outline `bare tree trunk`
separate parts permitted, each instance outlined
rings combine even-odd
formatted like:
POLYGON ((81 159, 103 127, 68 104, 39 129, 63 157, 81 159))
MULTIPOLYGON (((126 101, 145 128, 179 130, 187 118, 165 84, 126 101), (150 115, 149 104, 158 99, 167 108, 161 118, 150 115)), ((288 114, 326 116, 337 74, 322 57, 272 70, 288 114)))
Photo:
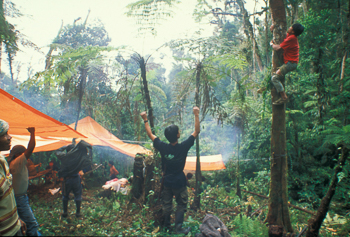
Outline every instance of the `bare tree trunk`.
POLYGON ((342 62, 341 68, 340 83, 340 93, 344 92, 343 91, 343 83, 344 79, 343 81, 345 74, 345 68, 347 55, 347 51, 345 51, 342 62))
POLYGON ((80 76, 79 93, 78 103, 77 116, 76 121, 74 129, 77 130, 77 127, 81 110, 82 100, 84 92, 84 87, 86 82, 87 74, 88 70, 85 68, 80 68, 80 76))
POLYGON ((329 209, 330 204, 331 200, 335 193, 336 187, 338 183, 338 175, 342 170, 346 160, 349 154, 349 150, 344 146, 342 148, 342 154, 338 164, 335 169, 333 177, 327 192, 325 196, 322 198, 319 209, 318 210, 316 216, 310 218, 308 222, 308 229, 306 233, 306 237, 317 237, 323 221, 326 216, 329 209))
POLYGON ((302 3, 303 13, 304 17, 307 13, 309 8, 307 1, 308 2, 307 0, 303 0, 302 3))
POLYGON ((237 197, 238 195, 241 199, 242 198, 240 184, 240 168, 239 170, 240 159, 239 155, 240 149, 240 134, 238 131, 237 136, 237 178, 236 187, 236 191, 237 197))
MULTIPOLYGON (((283 232, 283 228, 287 232, 293 232, 290 219, 288 205, 287 173, 288 171, 287 166, 286 133, 286 129, 285 104, 280 105, 272 105, 272 112, 271 143, 271 176, 269 202, 269 208, 266 221, 269 223, 269 236, 282 236, 283 232)), ((286 29, 286 17, 285 8, 283 0, 270 0, 270 7, 273 20, 275 25, 274 30, 274 40, 275 44, 279 44, 284 40, 286 29)), ((275 72, 279 66, 283 65, 283 56, 281 51, 273 51, 272 72, 275 72)), ((272 101, 275 101, 278 94, 274 86, 272 86, 271 93, 272 101)), ((284 85, 284 80, 282 82, 284 85)))
POLYGON ((49 69, 51 66, 52 65, 51 60, 51 56, 54 49, 54 47, 50 45, 50 48, 46 56, 44 57, 46 57, 45 62, 45 70, 49 69))
POLYGON ((141 76, 144 88, 146 102, 148 110, 148 118, 151 129, 153 133, 155 132, 154 129, 154 122, 153 109, 151 105, 151 101, 149 93, 148 85, 146 77, 146 67, 145 62, 143 57, 140 57, 139 61, 138 61, 141 71, 141 76))
POLYGON ((13 71, 13 67, 12 62, 13 64, 13 58, 10 52, 8 52, 8 58, 10 73, 11 78, 12 82, 12 84, 15 84, 13 71))
MULTIPOLYGON (((349 51, 349 43, 348 45, 350 26, 350 0, 348 0, 348 13, 346 17, 347 19, 347 24, 342 24, 344 25, 343 36, 343 50, 345 51, 342 62, 341 66, 340 85, 340 93, 342 93, 343 89, 343 81, 345 74, 345 67, 346 63, 347 55, 349 51)), ((341 5, 340 8, 339 6, 341 13, 341 5)))
POLYGON ((291 21, 291 25, 295 23, 298 19, 298 14, 299 2, 298 0, 293 2, 292 1, 292 6, 291 21))
MULTIPOLYGON (((266 45, 266 68, 269 64, 268 59, 268 53, 269 55, 268 50, 269 46, 268 33, 269 28, 268 23, 267 14, 267 10, 265 13, 265 33, 266 43, 265 41, 266 45)), ((264 0, 265 2, 266 8, 268 8, 268 0, 264 0)))
POLYGON ((316 63, 316 73, 318 74, 317 81, 317 86, 316 84, 317 92, 317 98, 318 104, 317 102, 319 116, 318 119, 319 124, 323 124, 324 111, 325 103, 325 87, 324 83, 323 66, 321 63, 321 59, 323 56, 323 52, 320 46, 319 49, 319 54, 316 63))
POLYGON ((249 15, 244 6, 244 2, 241 0, 237 0, 237 2, 242 12, 243 17, 244 25, 245 30, 244 31, 249 41, 249 39, 252 41, 255 53, 255 57, 257 61, 260 72, 261 71, 263 70, 263 67, 261 58, 260 53, 257 42, 256 43, 255 36, 253 31, 253 27, 249 19, 249 15))
MULTIPOLYGON (((201 174, 200 155, 199 138, 199 134, 196 138, 196 157, 197 155, 196 164, 196 174, 195 172, 196 180, 195 191, 195 195, 193 203, 191 207, 192 209, 196 210, 200 208, 200 197, 202 181, 201 174)), ((200 80, 202 66, 201 62, 198 62, 196 69, 196 81, 195 100, 196 106, 200 106, 199 98, 199 94, 200 80)))

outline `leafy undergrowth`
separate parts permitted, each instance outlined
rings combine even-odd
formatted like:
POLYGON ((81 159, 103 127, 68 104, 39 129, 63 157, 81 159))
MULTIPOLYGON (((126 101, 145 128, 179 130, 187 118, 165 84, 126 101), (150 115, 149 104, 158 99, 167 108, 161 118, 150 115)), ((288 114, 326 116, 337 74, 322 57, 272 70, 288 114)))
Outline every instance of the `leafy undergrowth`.
MULTIPOLYGON (((100 197, 102 188, 93 188, 83 191, 82 213, 84 217, 79 219, 75 217, 75 205, 74 200, 70 200, 68 210, 69 214, 68 218, 61 218, 62 207, 61 194, 58 193, 53 196, 47 191, 51 186, 43 185, 43 186, 31 188, 29 195, 32 208, 40 226, 40 231, 44 236, 56 235, 71 236, 75 235, 80 236, 114 236, 118 235, 129 236, 141 235, 142 236, 168 236, 174 234, 170 232, 164 232, 158 228, 157 213, 160 213, 160 204, 153 207, 129 202, 129 197, 118 193, 112 193, 111 198, 100 197)), ((187 236, 194 236, 201 231, 198 230, 206 213, 216 215, 226 225, 229 231, 232 236, 267 236, 267 228, 264 222, 268 210, 267 200, 244 193, 241 201, 236 195, 234 190, 229 190, 222 187, 212 187, 208 186, 202 194, 201 201, 201 210, 196 212, 189 209, 185 216, 184 227, 191 226, 191 231, 187 236)), ((345 218, 338 217, 335 219, 328 216, 328 222, 326 221, 320 233, 321 236, 342 236, 348 232, 350 228, 349 223, 345 218)), ((298 210, 290 209, 290 215, 294 230, 298 232, 305 227, 310 215, 298 210)), ((193 191, 189 189, 190 203, 193 201, 193 191)))

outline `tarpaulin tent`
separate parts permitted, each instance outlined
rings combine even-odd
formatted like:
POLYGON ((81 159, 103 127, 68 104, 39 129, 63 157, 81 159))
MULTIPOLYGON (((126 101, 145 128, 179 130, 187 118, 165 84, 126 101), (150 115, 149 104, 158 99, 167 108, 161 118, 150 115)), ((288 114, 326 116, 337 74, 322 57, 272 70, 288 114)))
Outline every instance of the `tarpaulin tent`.
MULTIPOLYGON (((84 135, 86 137, 81 139, 87 142, 93 146, 95 145, 102 146, 108 146, 120 152, 129 156, 134 157, 137 153, 146 154, 152 154, 151 151, 139 145, 125 143, 111 133, 103 127, 90 117, 88 116, 78 121, 77 130, 79 133, 84 135)), ((63 146, 71 144, 72 140, 71 138, 42 137, 36 136, 36 146, 34 152, 46 151, 50 151, 55 150, 63 146)), ((18 136, 14 135, 12 141, 12 146, 17 145, 24 145, 26 148, 29 140, 29 136, 18 136)), ((75 128, 75 123, 72 124, 68 126, 72 127, 70 128, 75 128)), ((5 155, 10 152, 8 151, 1 154, 5 155)), ((77 142, 81 140, 78 138, 77 142)))
MULTIPOLYGON (((139 145, 133 144, 125 143, 111 133, 90 117, 88 116, 78 121, 77 127, 77 131, 83 134, 87 137, 82 140, 84 140, 92 145, 108 146, 120 152, 129 156, 134 157, 138 153, 147 154, 151 154, 151 151, 139 145)), ((69 125, 70 127, 74 128, 75 124, 74 122, 73 124, 69 125)))
MULTIPOLYGON (((200 160, 201 168, 202 171, 209 171, 226 169, 222 159, 222 155, 220 154, 216 155, 204 156, 200 156, 200 160)), ((186 159, 186 163, 184 169, 184 170, 189 171, 195 171, 196 169, 196 156, 188 156, 186 159)))
MULTIPOLYGON (((36 146, 34 150, 34 152, 50 151, 55 150, 63 146, 70 144, 72 142, 66 141, 64 141, 56 139, 45 137, 35 136, 36 142, 36 146)), ((12 139, 11 142, 11 146, 20 145, 27 147, 28 143, 30 139, 30 136, 18 135, 11 135, 12 139)), ((10 150, 6 151, 2 151, 0 154, 5 155, 9 154, 10 150)))
POLYGON ((29 134, 26 128, 29 127, 35 127, 35 132, 36 136, 58 137, 79 138, 84 138, 84 136, 67 125, 56 120, 47 115, 46 115, 30 106, 1 89, 0 90, 0 118, 8 122, 10 126, 9 133, 11 135, 29 135, 29 134))

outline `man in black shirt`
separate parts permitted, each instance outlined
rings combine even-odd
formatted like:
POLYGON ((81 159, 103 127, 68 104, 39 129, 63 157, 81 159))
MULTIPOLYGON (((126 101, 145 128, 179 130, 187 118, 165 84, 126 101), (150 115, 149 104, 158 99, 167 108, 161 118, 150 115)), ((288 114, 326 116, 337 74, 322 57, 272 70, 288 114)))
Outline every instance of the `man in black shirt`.
POLYGON ((166 229, 170 229, 170 217, 172 210, 172 199, 174 195, 177 203, 177 210, 175 214, 175 230, 177 234, 188 234, 191 228, 183 229, 182 226, 185 213, 187 209, 188 195, 186 184, 186 177, 183 171, 186 161, 187 154, 189 150, 193 145, 195 139, 198 135, 200 131, 199 112, 199 108, 194 106, 193 111, 195 118, 195 131, 186 140, 181 143, 177 143, 180 136, 179 128, 175 125, 171 125, 166 128, 164 132, 165 136, 170 143, 165 143, 153 134, 147 120, 147 113, 143 111, 140 115, 144 121, 147 134, 152 141, 155 148, 160 152, 161 156, 163 176, 164 181, 163 200, 162 206, 164 217, 164 225, 166 229))

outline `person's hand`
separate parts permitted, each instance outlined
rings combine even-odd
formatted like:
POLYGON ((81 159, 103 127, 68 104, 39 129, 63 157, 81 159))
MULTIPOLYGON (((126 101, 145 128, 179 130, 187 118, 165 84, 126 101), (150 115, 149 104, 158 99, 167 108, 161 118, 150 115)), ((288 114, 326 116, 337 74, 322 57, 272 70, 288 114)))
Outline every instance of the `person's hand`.
POLYGON ((79 171, 79 175, 82 176, 84 175, 84 173, 81 169, 81 171, 79 171))
POLYGON ((24 222, 20 219, 19 218, 21 225, 21 231, 24 237, 26 234, 27 228, 25 222, 24 222))
POLYGON ((30 134, 34 134, 35 132, 35 127, 28 127, 27 129, 30 134))
POLYGON ((270 31, 273 32, 274 26, 276 25, 272 24, 270 27, 270 31))
POLYGON ((196 106, 194 107, 193 108, 193 114, 195 115, 199 115, 199 111, 200 111, 198 107, 196 106))
POLYGON ((145 110, 144 112, 140 113, 140 115, 145 122, 147 119, 147 114, 145 110))
POLYGON ((272 39, 270 42, 270 46, 273 46, 274 43, 272 39))

